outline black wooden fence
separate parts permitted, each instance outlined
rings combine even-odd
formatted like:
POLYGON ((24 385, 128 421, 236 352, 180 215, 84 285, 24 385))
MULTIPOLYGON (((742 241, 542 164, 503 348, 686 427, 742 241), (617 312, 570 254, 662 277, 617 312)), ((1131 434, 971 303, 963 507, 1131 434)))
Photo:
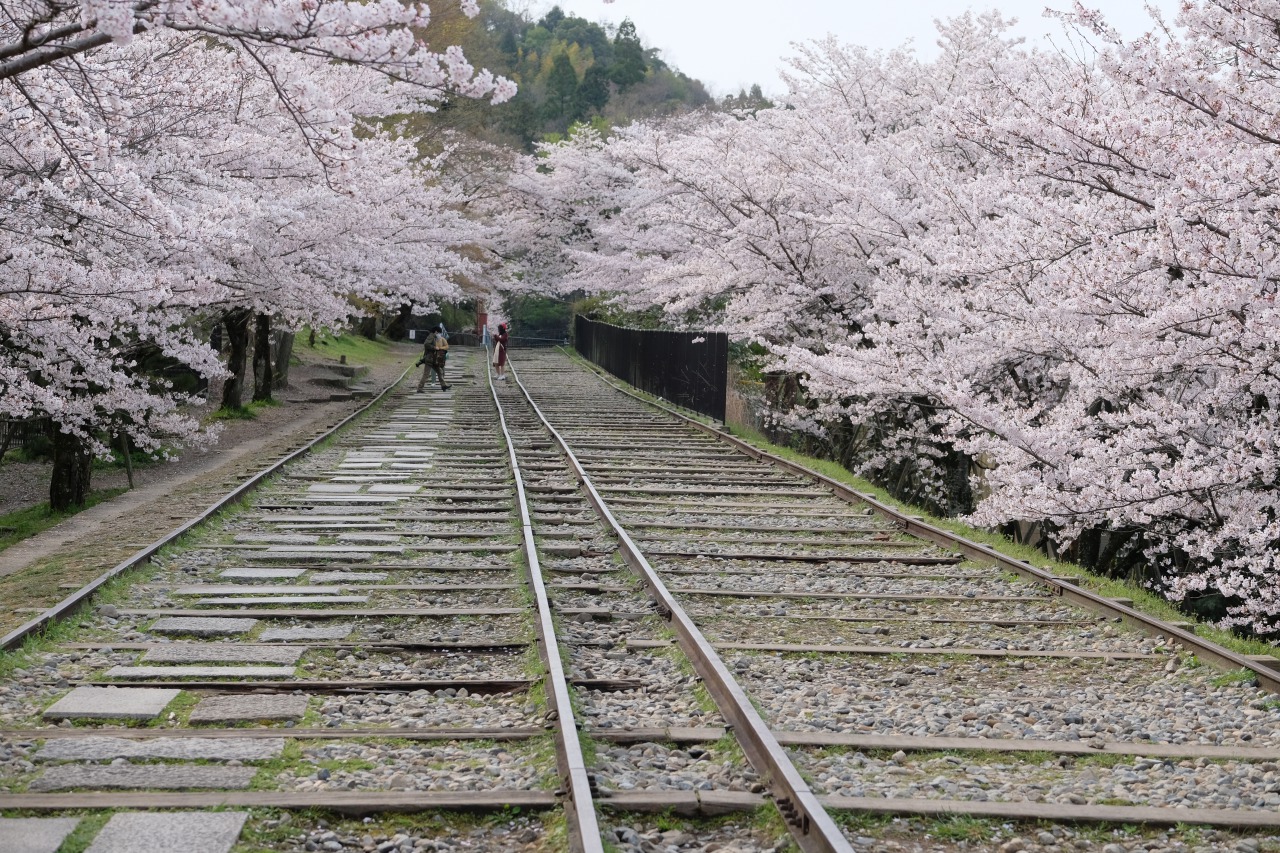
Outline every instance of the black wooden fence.
POLYGON ((15 449, 30 450, 40 443, 48 438, 50 426, 47 418, 37 418, 20 420, 0 418, 0 456, 6 451, 15 449))
POLYGON ((725 416, 728 356, 728 338, 724 333, 682 332, 632 329, 589 320, 581 315, 575 317, 575 348, 583 356, 615 376, 646 392, 722 421, 725 416))

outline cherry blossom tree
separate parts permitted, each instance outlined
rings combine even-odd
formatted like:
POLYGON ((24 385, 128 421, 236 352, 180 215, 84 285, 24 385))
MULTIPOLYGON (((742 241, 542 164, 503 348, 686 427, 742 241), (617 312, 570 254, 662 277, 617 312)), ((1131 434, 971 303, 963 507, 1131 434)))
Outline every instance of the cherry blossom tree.
MULTIPOLYGON (((502 100, 515 94, 514 84, 483 71, 477 73, 456 46, 437 53, 417 39, 414 28, 425 28, 431 19, 428 4, 381 0, 366 3, 349 0, 165 0, 16 0, 5 5, 0 30, 0 80, 12 79, 46 66, 76 61, 91 50, 111 43, 122 44, 166 30, 204 34, 234 45, 258 62, 283 49, 318 58, 369 67, 439 94, 451 93, 502 100)), ((459 0, 464 12, 471 17, 479 13, 477 0, 459 0)))
POLYGON ((138 369, 141 360, 157 353, 211 376, 223 369, 201 338, 200 317, 241 312, 275 318, 290 328, 306 321, 328 326, 345 320, 354 299, 385 305, 413 302, 425 305, 454 290, 453 278, 470 268, 452 249, 480 230, 456 213, 455 192, 440 184, 438 162, 422 162, 408 142, 364 118, 425 108, 441 96, 509 97, 512 84, 471 68, 454 48, 438 54, 415 42, 412 27, 425 21, 425 5, 407 10, 398 3, 17 3, 6 6, 0 27, 0 265, 6 272, 0 298, 0 416, 48 416, 56 423, 53 505, 82 502, 88 487, 88 452, 103 452, 107 435, 126 434, 143 449, 195 435, 199 426, 182 411, 183 397, 138 369))
POLYGON ((1079 50, 1028 52, 1009 42, 999 16, 965 16, 941 25, 940 58, 924 64, 903 51, 878 55, 828 42, 811 45, 797 58, 786 109, 652 124, 556 146, 539 163, 546 209, 566 211, 532 241, 561 263, 566 284, 613 291, 628 305, 664 305, 672 322, 710 323, 768 348, 771 366, 803 376, 814 426, 848 416, 874 434, 862 465, 883 470, 908 454, 934 459, 958 450, 988 466, 973 519, 991 525, 1022 519, 1049 524, 1063 544, 1096 530, 1144 556, 1173 597, 1216 595, 1225 601, 1228 624, 1271 632, 1280 616, 1276 479, 1275 157, 1280 3, 1204 1, 1185 4, 1175 27, 1154 18, 1151 34, 1126 44, 1082 6, 1063 18, 1079 50))
POLYGON ((1033 373, 1035 396, 974 394, 975 413, 991 437, 980 442, 996 462, 992 496, 979 511, 979 519, 1046 518, 1059 523, 1068 538, 1088 526, 1130 531, 1175 598, 1212 594, 1226 600, 1229 623, 1267 632, 1276 628, 1277 602, 1275 311, 1275 126, 1278 102, 1273 70, 1280 51, 1280 6, 1274 3, 1204 3, 1184 5, 1178 32, 1158 21, 1153 33, 1129 45, 1120 41, 1097 15, 1079 7, 1067 20, 1099 47, 1097 67, 1068 67, 1057 85, 1025 73, 1011 99, 1017 107, 997 122, 971 122, 974 137, 1003 152, 1018 183, 1037 204, 1003 226, 1003 234, 1037 242, 1040 251, 988 255, 1022 259, 1027 308, 1002 306, 1007 339, 1021 339, 1042 362, 1033 373))

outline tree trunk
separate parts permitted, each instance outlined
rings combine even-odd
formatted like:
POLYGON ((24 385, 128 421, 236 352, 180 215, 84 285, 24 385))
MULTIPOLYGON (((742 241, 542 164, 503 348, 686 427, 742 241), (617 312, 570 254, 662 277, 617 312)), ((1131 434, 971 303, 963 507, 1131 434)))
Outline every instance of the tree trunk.
POLYGON ((275 351, 275 379, 274 386, 278 389, 289 388, 289 369, 295 337, 293 332, 281 332, 275 351))
POLYGON ((271 401, 272 397, 273 378, 272 369, 271 322, 269 315, 261 314, 256 317, 256 331, 253 357, 254 381, 253 402, 271 401))
POLYGON ((50 486, 50 506, 53 511, 60 512, 85 505, 90 489, 91 467, 92 459, 82 439, 55 428, 53 435, 53 463, 50 486))
POLYGON ((406 339, 412 329, 412 306, 407 303, 400 305, 398 316, 399 329, 394 338, 401 340, 406 339))
POLYGON ((135 486, 134 479, 134 472, 131 455, 131 440, 129 434, 126 432, 119 435, 119 443, 126 470, 128 486, 132 490, 135 486))
POLYGON ((228 354, 227 367, 231 374, 224 384, 221 409, 238 409, 242 407, 242 400, 245 378, 249 331, 248 326, 251 313, 246 309, 237 309, 227 315, 224 321, 227 333, 228 354))

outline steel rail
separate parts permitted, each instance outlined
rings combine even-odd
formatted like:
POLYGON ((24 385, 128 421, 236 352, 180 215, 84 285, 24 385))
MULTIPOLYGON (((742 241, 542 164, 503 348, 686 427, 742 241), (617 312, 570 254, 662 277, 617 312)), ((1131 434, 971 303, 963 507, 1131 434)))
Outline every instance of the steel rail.
POLYGON ((111 580, 138 566, 146 563, 161 550, 195 528, 209 520, 224 508, 239 500, 289 463, 309 454, 316 446, 380 404, 389 393, 402 382, 412 368, 406 368, 403 373, 363 406, 356 410, 333 426, 266 468, 252 475, 234 489, 221 497, 199 514, 127 558, 29 621, 0 638, 0 651, 11 650, 55 622, 67 618, 87 603, 98 590, 111 580))
MULTIPOLYGON (((766 461, 827 486, 839 497, 852 503, 863 504, 895 522, 903 531, 927 541, 953 549, 972 559, 991 562, 1003 569, 1036 581, 1050 589, 1052 593, 1081 607, 1124 622, 1149 634, 1162 634, 1189 649, 1198 657, 1224 670, 1243 669, 1252 672, 1260 687, 1272 693, 1280 693, 1280 671, 1271 668, 1270 662, 1261 662, 1198 636, 1194 632, 1144 613, 1126 604, 1079 587, 1071 578, 1054 575, 1026 561, 1014 559, 990 547, 929 524, 921 519, 907 514, 808 467, 760 449, 714 426, 702 422, 672 407, 645 397, 604 375, 596 365, 577 357, 604 384, 645 404, 664 412, 760 461, 766 461)), ((1280 658, 1272 665, 1280 667, 1280 658)))
POLYGON ((486 357, 486 377, 506 446, 515 486, 520 519, 522 547, 526 558, 526 578, 536 606, 537 647, 546 672, 547 696, 556 733, 556 747, 558 767, 566 796, 570 846, 574 853, 604 853, 603 841, 596 814, 592 786, 579 739, 579 728, 574 717, 567 679, 535 542, 529 505, 513 438, 510 432, 503 407, 493 382, 491 365, 486 357))
POLYGON ((806 853, 852 853, 853 848, 803 778, 719 655, 679 604, 611 511, 566 440, 551 424, 522 383, 514 366, 509 359, 507 368, 533 411, 567 458, 595 510, 617 536, 623 558, 647 586, 663 617, 670 623, 680 645, 726 719, 752 765, 774 790, 774 801, 799 847, 806 853))

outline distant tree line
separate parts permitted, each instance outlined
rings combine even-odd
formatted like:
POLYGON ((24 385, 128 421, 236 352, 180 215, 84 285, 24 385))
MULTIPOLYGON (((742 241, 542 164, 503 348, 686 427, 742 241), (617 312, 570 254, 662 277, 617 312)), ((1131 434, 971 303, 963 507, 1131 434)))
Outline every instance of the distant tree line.
MULTIPOLYGON (((638 120, 718 106, 701 82, 664 63, 656 48, 646 48, 629 18, 614 29, 566 12, 556 5, 536 22, 498 0, 481 0, 480 15, 473 19, 453 15, 432 23, 436 42, 442 36, 463 46, 470 62, 518 83, 518 95, 496 109, 459 99, 444 106, 428 123, 462 131, 484 140, 530 150, 536 142, 560 139, 576 124, 593 123, 602 129, 638 120)), ((757 85, 752 94, 727 98, 725 106, 757 105, 764 100, 757 85)))

